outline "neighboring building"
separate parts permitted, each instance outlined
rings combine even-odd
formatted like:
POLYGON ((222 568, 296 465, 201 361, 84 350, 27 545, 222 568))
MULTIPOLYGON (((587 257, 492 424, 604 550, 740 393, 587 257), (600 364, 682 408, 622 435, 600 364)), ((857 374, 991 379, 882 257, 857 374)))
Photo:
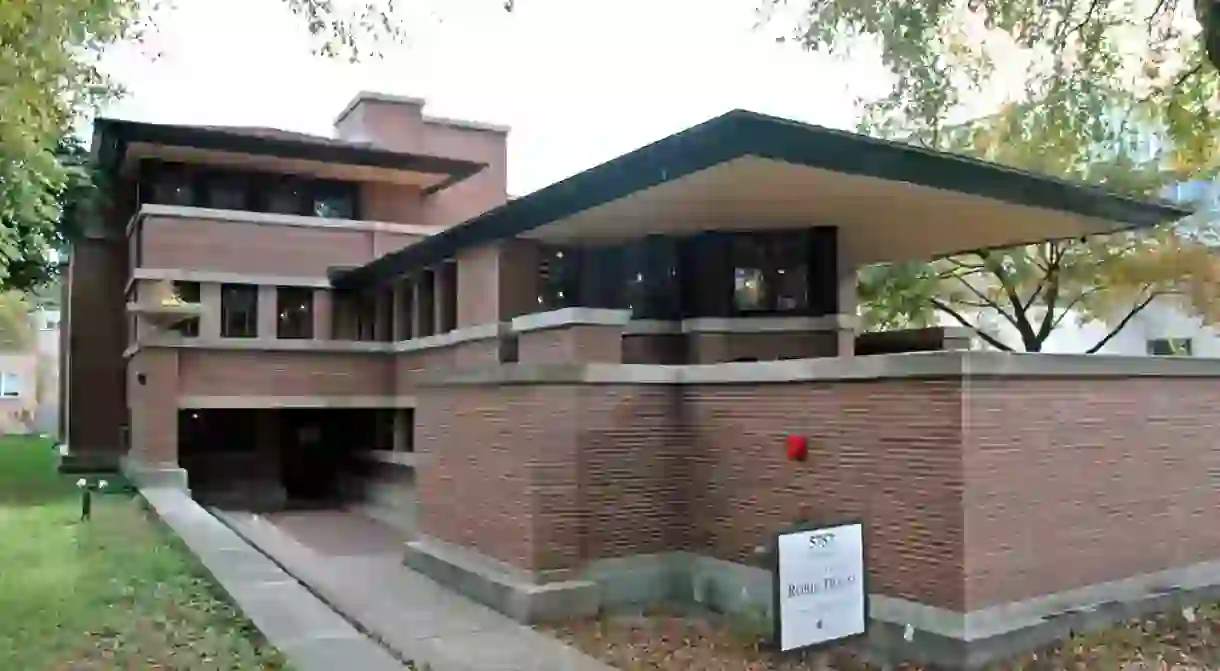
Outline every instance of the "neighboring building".
POLYGON ((127 475, 141 485, 189 486, 197 497, 227 496, 238 481, 265 506, 286 498, 332 501, 362 479, 391 517, 418 511, 406 562, 524 621, 595 612, 601 607, 685 598, 728 611, 769 607, 778 592, 754 552, 797 516, 865 522, 876 642, 897 656, 977 659, 1052 638, 1075 620, 1050 617, 1085 600, 1139 600, 1115 588, 1158 572, 1183 597, 1204 578, 1179 579, 1167 573, 1220 560, 1216 450, 1199 437, 1216 433, 1220 369, 1179 360, 1021 357, 975 352, 863 355, 947 346, 940 332, 855 336, 856 266, 1155 224, 1186 212, 969 160, 741 111, 731 112, 507 203, 504 128, 428 119, 420 101, 365 94, 338 117, 336 140, 275 131, 98 121, 93 151, 113 177, 115 210, 75 244, 67 277, 66 435, 75 459, 123 457, 127 475), (412 466, 415 486, 383 484, 412 466), (1132 449, 1127 434, 1144 436, 1157 450, 1132 449), (906 644, 902 627, 920 632, 906 644))
MULTIPOLYGON (((1137 314, 1100 349, 1098 353, 1128 356, 1185 356, 1220 358, 1220 329, 1213 325, 1207 325, 1173 298, 1165 297, 1155 301, 1137 314)), ((1101 341, 1126 314, 1118 313, 1110 322, 1080 319, 1079 315, 1072 315, 1064 319, 1044 342, 1042 351, 1046 353, 1085 353, 1101 341)), ((1214 226, 1220 219, 1220 182, 1196 180, 1168 187, 1163 194, 1165 198, 1199 210, 1189 223, 1197 228, 1214 226)), ((994 313, 985 315, 981 324, 993 335, 1016 349, 1021 349, 1021 338, 1014 327, 994 313)), ((1205 243, 1216 245, 1220 250, 1220 230, 1198 230, 1205 243)), ((940 315, 940 323, 955 328, 959 324, 945 315, 940 315)), ((975 347, 986 349, 986 344, 975 338, 975 347)), ((1145 146, 1141 151, 1152 151, 1145 146)))
POLYGON ((38 309, 30 313, 30 325, 35 337, 29 348, 23 351, 0 351, 0 433, 54 432, 58 402, 58 362, 59 314, 57 310, 38 309))
POLYGON ((34 414, 33 430, 58 438, 60 391, 60 317, 60 311, 56 308, 44 308, 35 312, 35 325, 37 329, 37 352, 38 360, 37 407, 34 414))
MULTIPOLYGON (((1151 304, 1134 317, 1097 352, 1103 354, 1130 356, 1185 356, 1220 358, 1220 338, 1215 327, 1204 325, 1201 319, 1190 315, 1172 300, 1166 299, 1151 304)), ((1043 353, 1083 353, 1091 349, 1111 332, 1113 324, 1099 321, 1082 322, 1076 315, 1066 317, 1043 344, 1043 353)), ((994 316, 986 321, 991 333, 1007 344, 1020 350, 1021 340, 1014 327, 994 316)), ((976 338, 976 347, 985 347, 976 338)))

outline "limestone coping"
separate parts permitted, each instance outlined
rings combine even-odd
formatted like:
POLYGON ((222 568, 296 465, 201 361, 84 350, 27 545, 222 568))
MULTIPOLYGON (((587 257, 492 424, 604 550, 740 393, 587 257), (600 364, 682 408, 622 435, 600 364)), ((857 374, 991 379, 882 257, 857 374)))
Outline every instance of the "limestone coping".
POLYGON ((677 366, 634 364, 517 364, 458 371, 420 372, 417 383, 426 386, 533 384, 749 384, 900 379, 1011 377, 1064 378, 1121 378, 1220 377, 1220 359, 1091 355, 1025 354, 957 350, 862 356, 835 357, 761 362, 741 362, 677 366))
POLYGON ((490 323, 455 330, 440 334, 397 342, 301 339, 253 338, 187 338, 172 334, 156 334, 128 347, 124 354, 127 359, 144 347, 165 348, 223 350, 364 353, 403 353, 454 346, 463 343, 498 338, 505 329, 500 323, 490 323))
POLYGON ((261 409, 296 408, 302 409, 321 408, 399 409, 410 409, 416 407, 416 398, 412 396, 392 395, 388 396, 368 395, 336 396, 261 396, 239 395, 182 395, 177 398, 177 407, 185 409, 261 409))
POLYGON ((628 323, 625 330, 627 335, 710 333, 764 333, 812 331, 816 332, 852 330, 857 327, 857 320, 854 316, 841 314, 811 317, 790 317, 698 318, 671 321, 663 320, 635 320, 628 323))
POLYGON ((172 281, 226 284, 241 284, 264 285, 282 287, 304 287, 320 289, 329 289, 331 285, 328 277, 265 275, 185 269, 134 268, 126 288, 130 289, 132 283, 139 280, 154 281, 172 281))
POLYGON ((579 307, 571 307, 551 311, 524 315, 512 319, 510 325, 512 331, 518 333, 577 326, 608 326, 622 328, 630 322, 630 311, 579 307))
POLYGON ((444 227, 427 225, 305 216, 285 214, 158 204, 143 204, 126 225, 126 234, 130 236, 134 228, 147 217, 199 219, 224 222, 362 231, 368 231, 428 236, 444 231, 444 227))

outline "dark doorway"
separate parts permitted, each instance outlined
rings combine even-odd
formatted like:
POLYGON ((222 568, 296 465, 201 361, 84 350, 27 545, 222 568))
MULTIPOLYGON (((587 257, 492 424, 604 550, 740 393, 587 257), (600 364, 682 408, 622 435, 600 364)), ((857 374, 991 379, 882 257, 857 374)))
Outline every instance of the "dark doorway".
POLYGON ((386 411, 370 409, 292 409, 280 411, 281 476, 289 499, 297 503, 338 504, 353 493, 350 486, 364 475, 365 465, 361 457, 367 450, 380 448, 393 440, 392 422, 386 422, 386 411))
POLYGON ((213 490, 227 488, 233 479, 249 475, 251 463, 258 458, 258 413, 267 411, 244 409, 181 409, 178 414, 179 446, 179 461, 189 475, 192 491, 203 494, 213 490))

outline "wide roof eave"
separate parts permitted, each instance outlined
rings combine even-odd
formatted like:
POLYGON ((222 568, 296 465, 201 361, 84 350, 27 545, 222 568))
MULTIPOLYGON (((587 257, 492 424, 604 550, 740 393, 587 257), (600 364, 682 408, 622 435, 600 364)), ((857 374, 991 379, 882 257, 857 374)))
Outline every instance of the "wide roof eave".
POLYGON ((1101 188, 1035 174, 963 156, 945 153, 736 109, 519 198, 423 240, 354 269, 337 270, 331 275, 334 286, 348 288, 383 281, 454 256, 462 248, 513 237, 584 211, 741 157, 749 156, 977 196, 1003 202, 1075 214, 1079 216, 1115 222, 1129 228, 1154 225, 1186 216, 1192 211, 1165 201, 1143 200, 1106 191, 1101 188))
POLYGON ((266 129, 158 124, 100 117, 94 124, 93 157, 103 168, 114 169, 121 165, 128 145, 135 143, 254 155, 397 170, 444 176, 444 181, 429 190, 439 190, 470 177, 485 168, 486 164, 474 161, 391 150, 367 144, 287 132, 269 134, 266 129))

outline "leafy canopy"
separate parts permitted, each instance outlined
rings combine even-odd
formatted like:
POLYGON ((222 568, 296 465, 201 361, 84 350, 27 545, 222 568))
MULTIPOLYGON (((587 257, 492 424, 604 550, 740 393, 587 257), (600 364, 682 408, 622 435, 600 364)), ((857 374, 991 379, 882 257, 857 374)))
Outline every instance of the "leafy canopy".
MULTIPOLYGON (((804 48, 843 55, 876 51, 893 76, 889 94, 862 102, 862 132, 971 156, 1142 196, 1160 196, 1171 184, 1215 178, 1220 80, 1208 65, 1202 32, 1192 4, 1181 0, 764 0, 768 19, 785 23, 804 48)), ((1052 331, 1069 318, 1106 321, 1112 330, 1089 351, 1097 351, 1137 314, 1155 300, 1175 301, 1210 324, 1220 319, 1215 289, 1220 270, 1206 244, 1216 238, 1209 221, 1201 217, 1178 226, 972 253, 953 258, 882 265, 860 271, 860 295, 864 320, 874 327, 917 326, 938 322, 941 316, 974 329, 995 348, 1012 349, 1013 345, 995 335, 988 323, 994 317, 1018 334, 1021 348, 1039 351, 1052 331)))
MULTIPOLYGON (((62 246, 102 204, 96 202, 84 150, 75 133, 102 104, 123 93, 98 65, 104 50, 115 43, 139 41, 154 25, 159 12, 173 10, 173 1, 151 0, 0 0, 0 289, 30 290, 52 279, 56 269, 50 252, 62 246)), ((400 13, 401 0, 283 0, 315 38, 319 54, 353 60, 377 57, 386 45, 404 40, 406 21, 400 13)))

